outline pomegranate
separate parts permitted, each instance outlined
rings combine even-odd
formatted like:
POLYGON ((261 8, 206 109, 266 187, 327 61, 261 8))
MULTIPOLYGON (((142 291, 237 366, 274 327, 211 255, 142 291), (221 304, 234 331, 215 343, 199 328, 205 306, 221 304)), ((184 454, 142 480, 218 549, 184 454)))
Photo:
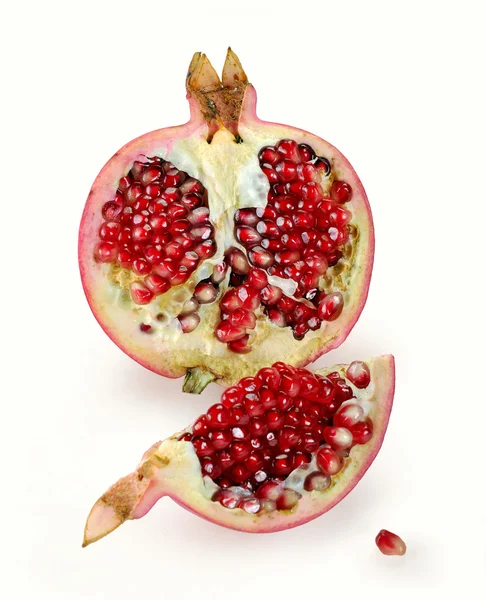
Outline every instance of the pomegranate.
POLYGON ((194 513, 219 525, 243 531, 259 533, 277 531, 297 526, 317 517, 333 507, 351 491, 369 467, 381 447, 392 406, 394 390, 394 358, 389 355, 373 359, 349 369, 346 364, 314 372, 277 362, 271 367, 263 368, 253 377, 246 377, 224 391, 219 402, 213 405, 189 427, 164 441, 155 443, 144 455, 135 472, 119 480, 95 504, 87 520, 84 545, 94 542, 111 532, 126 520, 143 517, 161 497, 167 496, 194 513), (364 422, 372 435, 363 437, 360 428, 364 422), (364 387, 361 373, 365 369, 371 376, 364 387), (357 373, 359 386, 350 374, 357 373))
POLYGON ((283 360, 300 367, 342 343, 356 322, 365 302, 372 270, 374 239, 371 213, 363 187, 350 164, 336 148, 312 134, 287 126, 263 122, 256 117, 256 95, 234 53, 229 49, 221 80, 204 54, 195 53, 185 82, 192 116, 186 125, 160 130, 139 137, 119 150, 100 172, 91 189, 82 218, 79 237, 79 261, 84 290, 96 319, 116 344, 139 363, 169 378, 187 375, 183 389, 198 393, 214 378, 228 385, 270 363, 283 360), (237 355, 248 354, 244 361, 237 355))
POLYGON ((377 534, 375 540, 376 544, 378 548, 383 554, 388 555, 404 555, 406 552, 406 545, 401 538, 397 535, 387 530, 383 529, 377 534))

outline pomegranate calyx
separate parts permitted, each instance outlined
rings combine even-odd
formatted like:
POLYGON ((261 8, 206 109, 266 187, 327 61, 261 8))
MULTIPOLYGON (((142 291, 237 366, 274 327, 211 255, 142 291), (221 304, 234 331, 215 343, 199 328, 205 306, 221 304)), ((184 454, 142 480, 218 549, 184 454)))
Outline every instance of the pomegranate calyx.
POLYGON ((237 141, 241 141, 238 131, 238 124, 243 103, 243 99, 246 89, 249 84, 245 73, 238 58, 230 48, 228 49, 221 80, 206 55, 200 52, 195 53, 190 64, 186 80, 186 87, 189 99, 194 98, 196 102, 191 104, 191 110, 198 110, 208 125, 208 133, 207 142, 211 142, 212 138, 218 129, 225 128, 231 132, 237 141))
POLYGON ((210 371, 197 367, 195 367, 187 370, 182 389, 184 393, 201 394, 207 386, 210 383, 216 380, 216 376, 210 371))

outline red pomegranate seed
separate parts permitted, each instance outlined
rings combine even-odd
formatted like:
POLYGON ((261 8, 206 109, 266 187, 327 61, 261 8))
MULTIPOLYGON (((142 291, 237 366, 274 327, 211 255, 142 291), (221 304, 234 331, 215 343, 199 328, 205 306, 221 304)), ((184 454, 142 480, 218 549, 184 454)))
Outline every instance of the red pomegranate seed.
POLYGON ((309 229, 315 227, 315 219, 313 215, 309 213, 302 211, 297 211, 292 217, 294 223, 296 227, 304 229, 309 229))
POLYGON ((269 319, 272 324, 278 327, 284 327, 287 325, 286 321, 285 316, 282 312, 276 309, 272 309, 268 310, 267 315, 269 319))
POLYGON ((185 283, 190 276, 191 273, 190 273, 186 267, 181 265, 176 272, 170 279, 170 282, 172 286, 176 286, 185 283))
POLYGON ((347 404, 340 407, 334 416, 333 421, 333 425, 340 427, 345 427, 351 430, 353 434, 353 441, 354 439, 354 434, 351 428, 354 426, 364 418, 364 412, 362 408, 359 404, 353 403, 351 404, 347 404))
POLYGON ((347 202, 351 200, 352 194, 352 189, 350 185, 343 181, 335 180, 331 187, 331 197, 337 202, 342 204, 347 202))
POLYGON ((297 160, 299 156, 298 151, 298 147, 297 143, 293 140, 289 139, 284 139, 279 141, 275 147, 279 154, 285 157, 293 160, 297 160))
POLYGON ((258 233, 265 237, 272 238, 278 238, 280 235, 280 231, 277 225, 274 222, 266 220, 268 221, 259 221, 256 227, 258 233))
POLYGON ((193 225, 201 225, 205 224, 209 222, 209 209, 206 207, 199 207, 194 210, 188 216, 189 222, 193 225))
POLYGON ((200 319, 199 315, 195 314, 187 314, 189 315, 179 316, 179 320, 181 327, 183 333, 189 333, 193 331, 197 328, 200 323, 200 319))
POLYGON ((280 382, 280 374, 278 370, 272 367, 267 367, 261 369, 256 376, 255 380, 259 386, 267 386, 272 389, 277 390, 280 382))
POLYGON ((134 281, 131 285, 130 290, 130 294, 133 302, 139 305, 144 305, 148 304, 153 300, 154 294, 142 283, 138 281, 134 281))
POLYGON ((290 510, 295 507, 302 496, 300 493, 292 489, 288 488, 283 490, 277 501, 277 510, 290 510))
POLYGON ((282 290, 278 287, 273 285, 268 285, 260 291, 260 297, 263 303, 267 305, 273 305, 277 303, 281 299, 283 294, 282 290))
POLYGON ((224 295, 220 303, 221 309, 227 312, 230 312, 243 307, 243 302, 238 295, 237 290, 233 289, 229 289, 224 295))
POLYGON ((274 458, 271 468, 273 474, 277 476, 284 476, 290 474, 293 468, 292 465, 292 454, 280 454, 274 458))
POLYGON ((144 194, 144 186, 139 183, 134 183, 126 190, 124 195, 126 203, 129 205, 133 204, 136 200, 144 194))
POLYGON ((301 161, 304 162, 310 161, 314 159, 316 155, 314 151, 309 145, 305 144, 299 144, 298 149, 298 154, 301 161))
POLYGON ((296 250, 284 250, 275 255, 275 259, 279 264, 286 265, 290 265, 300 260, 300 253, 296 250))
POLYGON ((194 296, 197 301, 201 304, 206 304, 214 302, 218 294, 218 291, 215 286, 211 283, 207 281, 200 281, 196 286, 194 290, 194 296))
POLYGON ((250 247, 259 245, 262 239, 260 235, 253 227, 245 226, 236 227, 236 236, 239 242, 243 244, 246 247, 250 247))
POLYGON ((192 210, 202 205, 203 200, 200 194, 196 193, 185 193, 180 199, 182 203, 188 210, 192 210))
POLYGON ((337 452, 328 446, 323 446, 316 452, 316 462, 317 466, 321 471, 327 475, 332 476, 338 473, 342 468, 344 464, 342 459, 337 452))
POLYGON ((209 408, 206 414, 207 422, 209 427, 215 429, 225 429, 229 424, 229 414, 228 410, 224 405, 220 404, 216 404, 209 408))
POLYGON ((255 246, 248 252, 248 257, 251 263, 257 267, 260 267, 266 269, 272 265, 274 261, 274 257, 272 253, 266 250, 260 246, 255 246))
POLYGON ((133 257, 131 253, 128 250, 124 249, 119 251, 117 258, 117 262, 119 263, 121 267, 126 268, 131 268, 133 257))
POLYGON ((112 242, 104 241, 95 246, 95 256, 98 261, 105 263, 113 262, 117 259, 118 253, 118 246, 112 242))
POLYGON ((212 257, 216 252, 216 243, 212 240, 206 240, 196 246, 194 250, 200 258, 204 259, 212 257))
POLYGON ((406 552, 406 545, 402 539, 397 535, 387 530, 383 529, 378 533, 375 539, 376 544, 379 550, 385 555, 404 555, 406 552))
POLYGON ((249 329, 254 329, 256 325, 256 317, 254 313, 242 308, 236 310, 230 314, 228 320, 233 326, 238 327, 249 329))
POLYGON ((371 377, 369 368, 364 362, 360 361, 354 361, 348 366, 346 373, 347 378, 358 388, 366 388, 370 383, 371 377))
POLYGON ((280 448, 283 452, 288 452, 300 443, 302 438, 300 434, 296 428, 289 426, 284 426, 278 433, 278 440, 280 448))
POLYGON ((305 433, 302 438, 302 442, 301 447, 304 451, 312 453, 316 452, 319 447, 319 441, 315 435, 311 433, 305 433))
POLYGON ((193 432, 194 435, 201 436, 205 436, 209 431, 209 426, 208 421, 206 415, 203 415, 197 419, 194 424, 192 428, 193 432))
POLYGON ((228 344, 228 349, 236 353, 243 354, 249 353, 252 349, 250 345, 248 344, 250 336, 248 335, 243 336, 243 337, 228 344))
POLYGON ((323 198, 323 194, 322 189, 318 183, 310 182, 302 186, 300 195, 303 200, 308 200, 317 202, 323 198))
POLYGON ((202 195, 204 192, 204 188, 202 184, 198 181, 190 177, 189 177, 181 184, 180 188, 181 192, 185 194, 189 194, 189 193, 202 195))
POLYGON ((219 341, 225 343, 233 342, 242 338, 247 334, 244 328, 236 327, 232 325, 227 321, 222 321, 216 326, 215 333, 216 336, 219 341))
POLYGON ((249 273, 250 267, 248 261, 246 257, 241 250, 234 248, 227 253, 226 259, 233 272, 239 275, 245 275, 249 273))
POLYGON ((279 410, 275 408, 276 409, 272 409, 266 413, 266 419, 267 425, 269 430, 273 431, 277 431, 283 426, 285 419, 283 414, 279 410))
POLYGON ((287 215, 291 216, 295 212, 297 208, 298 201, 294 198, 290 196, 279 196, 275 202, 275 207, 279 213, 283 215, 287 215))
POLYGON ((170 287, 169 281, 163 278, 156 274, 152 274, 147 276, 144 280, 145 284, 155 295, 159 295, 165 293, 170 287))
POLYGON ((304 244, 301 235, 297 232, 292 232, 287 234, 282 235, 281 240, 282 244, 289 250, 303 250, 304 244))
POLYGON ((344 300, 342 294, 339 292, 335 292, 330 294, 326 296, 319 302, 318 311, 318 315, 321 320, 329 321, 333 321, 339 317, 342 312, 344 305, 344 300))
POLYGON ((212 283, 217 284, 221 283, 224 279, 226 275, 227 269, 227 265, 223 262, 213 267, 213 271, 211 277, 211 279, 212 283))
POLYGON ((373 431, 373 427, 372 423, 370 419, 366 419, 366 421, 359 422, 351 428, 351 432, 354 444, 365 444, 372 439, 373 431))
POLYGON ((147 324, 142 323, 141 325, 140 323, 140 330, 144 333, 150 333, 152 329, 152 326, 147 324))
POLYGON ((331 482, 331 478, 327 475, 323 473, 317 472, 313 472, 307 476, 304 482, 304 489, 307 491, 323 491, 329 488, 331 482))
POLYGON ((203 437, 195 436, 192 440, 193 445, 196 453, 199 457, 210 456, 214 454, 215 450, 211 443, 207 439, 203 437))
POLYGON ((353 436, 350 431, 346 428, 342 427, 326 427, 323 433, 325 441, 333 448, 337 450, 342 450, 347 449, 351 447, 353 443, 353 436))
POLYGON ((242 209, 238 209, 235 213, 234 219, 236 224, 251 226, 256 226, 259 220, 257 216, 254 208, 246 208, 242 209))
POLYGON ((121 225, 116 222, 107 222, 102 224, 99 231, 99 235, 102 240, 114 242, 117 241, 119 235, 121 231, 121 225))

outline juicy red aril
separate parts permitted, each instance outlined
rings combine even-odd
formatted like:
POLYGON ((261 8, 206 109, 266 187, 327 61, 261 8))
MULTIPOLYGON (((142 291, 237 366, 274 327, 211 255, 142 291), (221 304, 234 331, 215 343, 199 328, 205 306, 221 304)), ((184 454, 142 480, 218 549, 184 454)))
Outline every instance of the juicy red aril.
POLYGON ((336 320, 342 312, 344 305, 343 295, 339 292, 335 292, 330 294, 326 296, 319 302, 318 311, 318 315, 321 320, 330 321, 336 320))
POLYGON ((331 478, 327 475, 323 473, 317 472, 313 472, 307 476, 304 482, 304 489, 307 491, 323 491, 327 489, 331 483, 331 478))
POLYGON ((234 219, 236 224, 238 224, 250 226, 254 226, 258 223, 259 219, 254 208, 247 208, 245 209, 238 209, 235 213, 234 219))
POLYGON ((206 304, 214 302, 217 296, 218 291, 214 285, 211 282, 203 281, 196 285, 194 292, 194 296, 197 301, 201 304, 206 304))
POLYGON ((376 544, 379 549, 383 554, 388 555, 404 555, 406 552, 406 545, 401 538, 397 535, 387 530, 383 529, 378 533, 375 539, 376 544))
POLYGON ((228 349, 236 353, 245 354, 251 352, 251 347, 249 344, 250 335, 245 335, 239 339, 228 343, 228 349))
POLYGON ((359 422, 352 427, 351 428, 351 432, 354 444, 366 444, 372 438, 373 434, 373 428, 371 420, 367 419, 367 420, 359 422))
POLYGON ((259 244, 262 239, 260 235, 253 227, 245 226, 236 227, 236 236, 239 242, 243 244, 245 247, 250 248, 254 246, 259 244))
POLYGON ((371 379, 369 367, 364 362, 360 361, 354 361, 348 366, 346 373, 347 378, 358 388, 366 388, 369 384, 371 379))
POLYGON ((325 441, 332 447, 337 450, 343 450, 351 447, 353 443, 353 436, 350 431, 346 428, 342 427, 326 427, 323 433, 325 441))
POLYGON ((199 315, 195 314, 189 314, 187 315, 178 317, 181 327, 183 333, 189 333, 193 331, 197 328, 200 323, 200 319, 199 315))
MULTIPOLYGON (((337 426, 341 426, 350 429, 364 418, 364 412, 361 406, 357 404, 348 404, 340 407, 336 413, 333 420, 333 424, 337 426)), ((353 441, 354 439, 354 433, 353 435, 353 441)))
POLYGON ((149 304, 152 300, 154 296, 153 292, 149 289, 141 282, 136 281, 131 284, 130 290, 130 294, 132 299, 135 304, 142 305, 149 304))
POLYGON ((229 414, 228 409, 221 404, 216 404, 211 407, 208 411, 206 415, 208 425, 210 428, 221 429, 226 428, 229 424, 229 414))
POLYGON ((319 469, 324 473, 330 476, 337 474, 341 470, 343 466, 343 461, 339 454, 334 450, 327 446, 323 446, 317 451, 316 458, 316 463, 319 469))
POLYGON ((217 338, 220 342, 226 343, 235 341, 240 339, 246 335, 245 329, 240 327, 236 327, 227 321, 221 321, 217 326, 215 330, 215 334, 217 338))
POLYGON ((95 252, 95 256, 98 261, 102 262, 107 263, 115 261, 118 255, 118 246, 112 242, 102 242, 96 245, 95 252))
POLYGON ((341 204, 347 202, 351 200, 352 194, 352 189, 350 185, 343 181, 335 180, 331 187, 331 196, 333 200, 341 204))
POLYGON ((147 287, 156 295, 162 294, 166 292, 170 287, 169 281, 163 278, 156 274, 152 274, 145 277, 144 281, 147 287))

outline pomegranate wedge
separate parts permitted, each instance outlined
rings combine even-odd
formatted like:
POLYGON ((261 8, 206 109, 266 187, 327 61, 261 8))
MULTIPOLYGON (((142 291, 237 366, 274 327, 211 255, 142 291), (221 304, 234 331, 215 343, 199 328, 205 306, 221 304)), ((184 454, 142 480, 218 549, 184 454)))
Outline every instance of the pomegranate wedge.
POLYGON ((212 406, 189 427, 164 441, 151 446, 134 472, 118 481, 96 502, 87 520, 83 545, 87 545, 108 534, 128 519, 137 519, 145 515, 161 497, 167 496, 201 517, 228 528, 257 533, 278 531, 297 526, 317 517, 332 508, 351 491, 368 469, 381 447, 391 411, 394 391, 394 358, 389 355, 369 360, 312 372, 280 363, 260 370, 255 377, 244 377, 237 385, 224 390, 220 402, 212 406))
POLYGON ((185 82, 192 116, 188 124, 147 133, 126 145, 109 160, 94 182, 84 210, 79 233, 79 262, 84 289, 92 311, 104 330, 119 347, 145 367, 168 377, 186 376, 184 391, 200 392, 211 379, 229 385, 272 362, 283 360, 300 367, 342 343, 356 322, 365 303, 372 269, 374 246, 373 222, 365 191, 352 166, 336 148, 315 135, 293 127, 260 121, 256 115, 256 94, 235 54, 229 49, 221 80, 204 54, 195 53, 185 82))

